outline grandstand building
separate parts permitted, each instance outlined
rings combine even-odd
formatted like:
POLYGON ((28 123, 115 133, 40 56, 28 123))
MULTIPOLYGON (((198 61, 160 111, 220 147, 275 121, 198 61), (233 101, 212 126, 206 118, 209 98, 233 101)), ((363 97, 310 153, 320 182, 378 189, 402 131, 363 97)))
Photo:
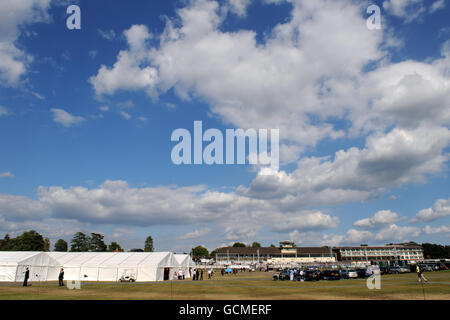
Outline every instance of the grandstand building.
POLYGON ((225 247, 217 249, 215 257, 217 264, 231 264, 235 263, 240 264, 269 263, 279 264, 288 263, 322 263, 335 262, 336 260, 335 255, 330 247, 296 247, 292 241, 281 241, 279 247, 261 247, 257 248, 249 247, 225 247))
POLYGON ((363 262, 382 265, 400 265, 411 264, 424 259, 423 249, 419 244, 412 242, 396 244, 392 243, 384 246, 369 246, 365 245, 342 247, 334 247, 333 250, 338 261, 347 262, 363 262))

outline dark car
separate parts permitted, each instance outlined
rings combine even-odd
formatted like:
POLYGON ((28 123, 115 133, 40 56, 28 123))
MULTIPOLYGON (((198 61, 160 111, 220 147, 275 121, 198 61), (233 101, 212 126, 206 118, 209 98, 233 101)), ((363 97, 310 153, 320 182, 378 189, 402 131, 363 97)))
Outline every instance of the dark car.
POLYGON ((364 278, 368 277, 366 270, 367 269, 361 268, 360 268, 356 270, 358 275, 358 278, 364 278))
POLYGON ((320 279, 320 275, 318 271, 316 270, 307 270, 304 275, 304 280, 307 281, 319 281, 320 279))
POLYGON ((339 270, 325 270, 321 272, 320 277, 323 280, 340 280, 341 278, 341 276, 339 270))
POLYGON ((277 273, 274 274, 273 277, 274 280, 289 280, 290 278, 290 274, 289 270, 284 270, 284 271, 277 273))

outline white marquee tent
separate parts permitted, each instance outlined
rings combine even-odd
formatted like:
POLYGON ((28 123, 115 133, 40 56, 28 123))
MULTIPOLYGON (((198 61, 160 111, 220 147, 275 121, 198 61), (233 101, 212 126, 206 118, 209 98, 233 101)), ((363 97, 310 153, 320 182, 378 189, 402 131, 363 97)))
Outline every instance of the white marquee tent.
POLYGON ((190 255, 184 254, 174 254, 175 258, 179 266, 178 269, 182 269, 186 278, 190 278, 191 276, 191 271, 196 267, 195 262, 191 259, 190 255))
POLYGON ((27 266, 31 266, 30 273, 30 281, 53 281, 57 280, 60 268, 63 267, 65 272, 64 277, 65 280, 97 281, 118 281, 123 276, 131 276, 138 281, 161 281, 167 279, 172 279, 173 272, 177 270, 179 265, 172 252, 132 252, 128 253, 118 252, 0 252, 0 281, 23 281, 24 271, 27 266), (40 278, 34 278, 35 274, 39 274, 40 278))
POLYGON ((30 267, 30 276, 29 281, 47 281, 56 280, 58 276, 60 263, 46 253, 40 252, 29 252, 23 251, 19 252, 3 251, 0 254, 0 282, 6 282, 23 281, 26 268, 30 267))

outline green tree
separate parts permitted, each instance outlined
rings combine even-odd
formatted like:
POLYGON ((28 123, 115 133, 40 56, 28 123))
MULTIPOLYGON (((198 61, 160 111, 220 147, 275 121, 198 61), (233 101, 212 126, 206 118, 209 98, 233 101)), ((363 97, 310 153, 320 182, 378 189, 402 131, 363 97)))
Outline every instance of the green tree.
POLYGON ((43 236, 34 230, 24 232, 22 235, 12 239, 9 241, 12 245, 10 246, 10 250, 15 251, 44 251, 45 246, 45 242, 43 236))
POLYGON ((44 251, 49 252, 50 250, 51 244, 50 239, 46 237, 45 239, 44 237, 44 251))
POLYGON ((60 239, 55 243, 54 250, 54 251, 63 252, 67 252, 68 250, 68 244, 65 240, 61 239, 60 239))
POLYGON ((89 237, 85 234, 81 232, 77 232, 74 236, 71 241, 71 247, 70 251, 73 252, 84 252, 89 251, 90 242, 89 237))
POLYGON ((91 235, 89 243, 89 247, 90 251, 95 252, 103 252, 107 251, 107 245, 103 242, 104 237, 103 235, 96 233, 91 233, 91 235))
POLYGON ((108 247, 108 251, 113 252, 117 251, 118 252, 124 252, 123 248, 116 242, 111 242, 111 243, 108 247))
POLYGON ((270 247, 274 248, 277 247, 273 244, 271 244, 270 247))
POLYGON ((251 246, 253 248, 261 248, 261 244, 258 242, 253 242, 251 246))
POLYGON ((192 255, 196 257, 208 257, 209 255, 208 249, 202 246, 198 246, 192 249, 192 255))
POLYGON ((233 247, 245 247, 247 246, 243 243, 239 242, 235 242, 232 246, 233 247))
POLYGON ((4 238, 5 239, 0 239, 0 251, 6 251, 10 250, 11 243, 9 234, 6 234, 4 238))
POLYGON ((429 259, 450 258, 450 246, 445 246, 437 244, 426 243, 422 243, 422 247, 424 251, 424 259, 429 259))
POLYGON ((128 251, 130 252, 144 252, 144 250, 140 248, 134 248, 130 250, 128 251))
POLYGON ((147 252, 154 252, 153 239, 151 236, 148 236, 145 242, 145 244, 144 251, 147 252))

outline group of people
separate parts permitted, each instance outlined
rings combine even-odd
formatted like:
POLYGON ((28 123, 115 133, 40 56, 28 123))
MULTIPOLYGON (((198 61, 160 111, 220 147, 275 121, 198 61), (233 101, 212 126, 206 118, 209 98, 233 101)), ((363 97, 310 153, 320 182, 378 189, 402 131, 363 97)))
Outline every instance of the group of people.
POLYGON ((183 269, 179 269, 178 271, 175 271, 173 277, 174 279, 183 280, 185 279, 185 273, 183 269))
MULTIPOLYGON (((193 282, 195 280, 203 280, 204 270, 205 269, 195 269, 193 271, 192 278, 193 282)), ((214 270, 212 268, 207 271, 208 279, 212 279, 212 278, 214 274, 214 270)))
MULTIPOLYGON (((30 275, 30 271, 29 267, 26 267, 26 269, 24 273, 24 278, 23 285, 24 287, 28 286, 28 282, 30 275)), ((62 268, 61 267, 60 272, 58 278, 59 286, 64 286, 64 269, 62 268)), ((38 276, 37 274, 36 276, 38 276)))

